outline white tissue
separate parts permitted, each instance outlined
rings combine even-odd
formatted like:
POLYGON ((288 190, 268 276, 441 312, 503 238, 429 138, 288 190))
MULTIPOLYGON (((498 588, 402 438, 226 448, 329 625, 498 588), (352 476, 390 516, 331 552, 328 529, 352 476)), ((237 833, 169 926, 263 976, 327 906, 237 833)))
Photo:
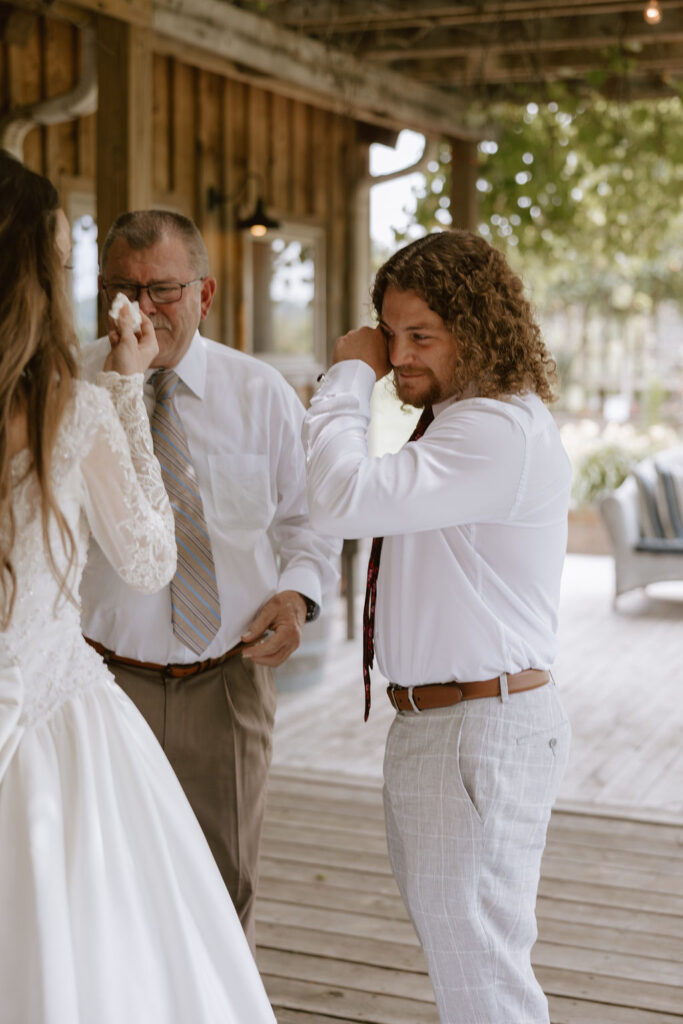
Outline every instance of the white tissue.
POLYGON ((132 328, 134 333, 139 332, 141 328, 141 318, 139 305, 137 301, 131 302, 122 292, 116 294, 109 313, 116 323, 120 328, 119 319, 120 313, 124 307, 128 307, 130 311, 132 322, 132 328))

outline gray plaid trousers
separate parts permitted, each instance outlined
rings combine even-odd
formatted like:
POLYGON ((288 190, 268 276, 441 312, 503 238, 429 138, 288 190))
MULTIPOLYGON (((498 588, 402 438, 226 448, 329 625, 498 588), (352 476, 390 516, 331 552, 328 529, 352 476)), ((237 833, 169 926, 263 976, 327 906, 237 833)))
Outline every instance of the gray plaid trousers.
POLYGON ((442 1024, 549 1024, 547 1001, 533 973, 529 954, 537 936, 535 905, 548 822, 568 757, 571 730, 553 682, 541 688, 511 696, 470 701, 445 709, 396 715, 388 735, 384 765, 384 799, 388 846, 393 872, 425 952, 442 1024))

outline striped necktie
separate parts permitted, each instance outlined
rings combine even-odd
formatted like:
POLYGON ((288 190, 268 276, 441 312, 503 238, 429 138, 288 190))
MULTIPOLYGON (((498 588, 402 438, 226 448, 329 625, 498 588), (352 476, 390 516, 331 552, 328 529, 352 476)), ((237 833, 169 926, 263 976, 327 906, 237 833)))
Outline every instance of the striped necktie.
POLYGON ((195 468, 191 458, 183 425, 178 416, 173 397, 180 380, 173 369, 161 369, 151 378, 157 400, 150 420, 154 449, 161 467, 163 480, 174 514, 178 557, 176 573, 170 584, 173 632, 182 643, 198 654, 207 648, 217 633, 221 621, 220 608, 213 555, 195 468))
MULTIPOLYGON (((374 629, 377 582, 383 537, 375 537, 373 541, 368 565, 366 591, 363 619, 363 674, 365 694, 365 706, 364 721, 368 719, 371 702, 371 688, 370 671, 374 663, 374 629)), ((434 416, 431 406, 426 406, 423 411, 408 442, 412 442, 419 439, 433 420, 434 416)))

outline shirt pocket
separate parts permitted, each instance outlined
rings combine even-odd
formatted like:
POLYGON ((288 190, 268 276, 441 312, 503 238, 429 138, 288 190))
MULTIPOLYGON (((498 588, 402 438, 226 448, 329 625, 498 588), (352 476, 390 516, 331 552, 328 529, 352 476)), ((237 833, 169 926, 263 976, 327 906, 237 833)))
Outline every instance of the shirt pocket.
POLYGON ((229 455, 209 455, 208 460, 215 515, 220 528, 252 532, 266 530, 271 523, 276 507, 271 491, 268 458, 264 455, 251 454, 229 455))

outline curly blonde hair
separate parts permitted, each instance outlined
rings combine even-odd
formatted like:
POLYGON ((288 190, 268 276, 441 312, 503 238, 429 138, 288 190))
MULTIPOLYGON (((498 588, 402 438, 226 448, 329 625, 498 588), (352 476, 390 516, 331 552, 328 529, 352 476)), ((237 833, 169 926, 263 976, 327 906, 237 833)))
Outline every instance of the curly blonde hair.
POLYGON ((476 234, 461 229, 429 234, 414 241, 396 252, 378 269, 372 291, 373 306, 380 318, 386 289, 415 293, 439 316, 458 344, 456 374, 463 387, 473 383, 480 397, 498 398, 504 395, 534 392, 548 404, 556 398, 553 388, 557 380, 556 364, 545 346, 520 279, 512 270, 502 253, 476 234))

